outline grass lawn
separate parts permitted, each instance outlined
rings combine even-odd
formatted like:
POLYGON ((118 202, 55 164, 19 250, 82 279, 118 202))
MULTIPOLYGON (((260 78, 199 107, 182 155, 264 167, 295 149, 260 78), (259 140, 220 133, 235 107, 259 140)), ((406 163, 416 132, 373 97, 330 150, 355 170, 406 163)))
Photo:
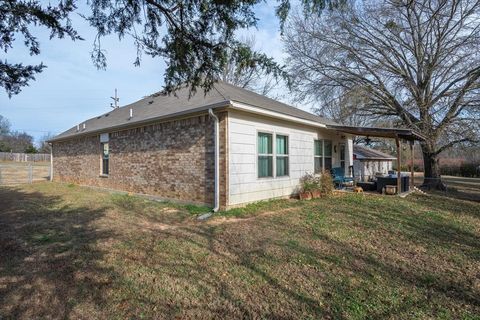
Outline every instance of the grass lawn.
POLYGON ((406 198, 350 195, 306 202, 287 200, 265 202, 230 211, 205 222, 198 222, 193 215, 204 212, 205 208, 162 203, 70 185, 54 183, 40 183, 20 187, 0 188, 0 319, 67 318, 75 319, 178 318, 296 318, 317 319, 321 318, 350 319, 377 318, 410 319, 480 319, 480 203, 443 197, 439 195, 413 195, 406 198))

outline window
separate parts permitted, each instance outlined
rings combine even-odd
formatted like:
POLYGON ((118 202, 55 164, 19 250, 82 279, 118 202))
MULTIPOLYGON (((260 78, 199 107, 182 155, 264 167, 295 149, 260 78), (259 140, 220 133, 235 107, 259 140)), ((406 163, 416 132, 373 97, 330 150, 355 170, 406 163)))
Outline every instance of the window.
POLYGON ((101 143, 102 151, 102 175, 108 175, 109 173, 109 146, 108 142, 106 143, 101 143))
POLYGON ((287 176, 289 173, 289 168, 288 145, 288 137, 283 135, 276 135, 276 176, 278 177, 283 176, 287 176))
POLYGON ((258 133, 258 178, 267 177, 273 177, 273 138, 272 134, 264 133, 258 133))
POLYGON ((330 170, 332 167, 332 141, 328 140, 314 140, 314 167, 315 173, 319 173, 330 170))

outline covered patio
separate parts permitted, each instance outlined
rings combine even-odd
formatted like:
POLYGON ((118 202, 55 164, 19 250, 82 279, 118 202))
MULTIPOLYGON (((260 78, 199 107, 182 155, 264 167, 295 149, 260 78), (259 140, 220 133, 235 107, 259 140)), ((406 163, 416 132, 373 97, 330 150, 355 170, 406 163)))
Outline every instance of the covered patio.
POLYGON ((396 146, 396 193, 399 194, 402 192, 401 157, 402 152, 401 141, 408 141, 410 149, 410 174, 409 185, 411 191, 414 186, 414 145, 416 140, 421 141, 425 140, 425 136, 411 129, 397 128, 358 127, 356 126, 327 125, 327 128, 336 130, 338 132, 358 136, 386 138, 395 140, 396 146))

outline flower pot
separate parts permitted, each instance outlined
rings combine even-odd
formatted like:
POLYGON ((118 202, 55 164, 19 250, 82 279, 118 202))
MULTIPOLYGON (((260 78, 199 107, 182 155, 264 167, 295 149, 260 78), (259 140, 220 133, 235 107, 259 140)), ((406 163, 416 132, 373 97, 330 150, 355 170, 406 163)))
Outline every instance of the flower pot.
POLYGON ((306 192, 300 192, 299 195, 300 200, 308 200, 312 199, 312 195, 310 191, 309 193, 308 191, 306 192))
POLYGON ((386 185, 385 188, 385 194, 390 195, 395 195, 396 193, 396 186, 392 185, 386 185))
POLYGON ((311 192, 312 198, 317 199, 315 198, 319 198, 321 197, 321 193, 320 190, 314 190, 311 192))

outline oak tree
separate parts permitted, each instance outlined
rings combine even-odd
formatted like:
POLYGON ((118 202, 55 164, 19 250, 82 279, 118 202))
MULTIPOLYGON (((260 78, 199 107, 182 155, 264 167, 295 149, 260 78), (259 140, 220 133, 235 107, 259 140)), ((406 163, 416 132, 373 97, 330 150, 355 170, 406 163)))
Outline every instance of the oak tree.
POLYGON ((285 38, 286 47, 289 57, 289 67, 299 98, 316 97, 321 108, 327 98, 340 100, 354 91, 360 91, 365 100, 355 107, 363 114, 417 130, 427 138, 421 145, 424 161, 425 178, 424 184, 430 187, 444 188, 440 178, 438 155, 443 151, 458 144, 478 143, 480 126, 480 35, 480 0, 366 0, 356 2, 339 10, 325 12, 320 16, 316 15, 307 17, 299 15, 291 19, 285 38))

